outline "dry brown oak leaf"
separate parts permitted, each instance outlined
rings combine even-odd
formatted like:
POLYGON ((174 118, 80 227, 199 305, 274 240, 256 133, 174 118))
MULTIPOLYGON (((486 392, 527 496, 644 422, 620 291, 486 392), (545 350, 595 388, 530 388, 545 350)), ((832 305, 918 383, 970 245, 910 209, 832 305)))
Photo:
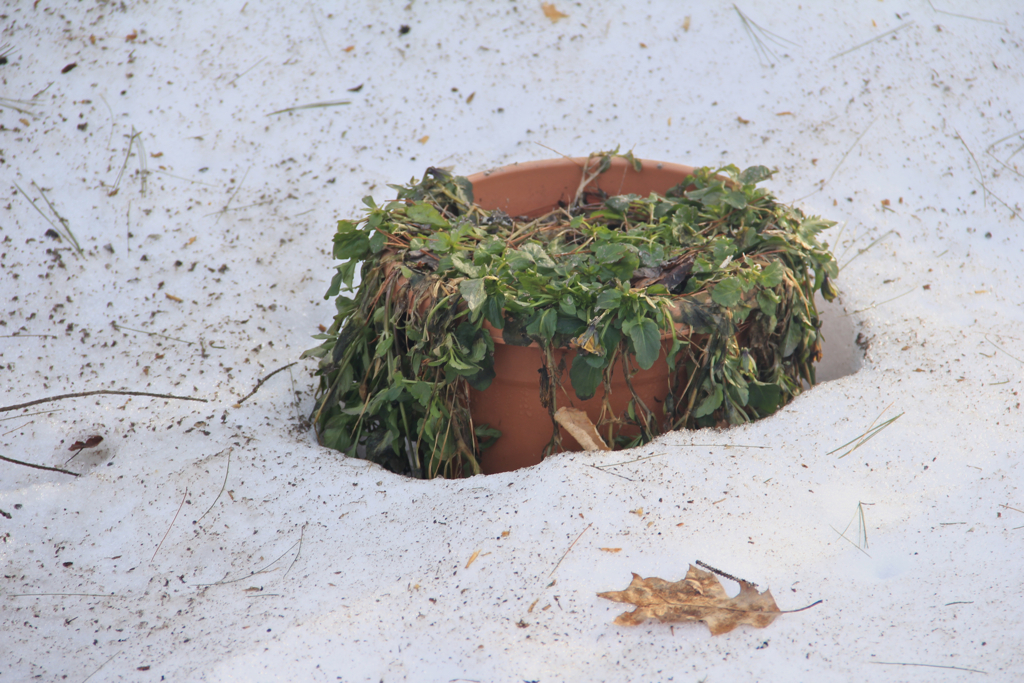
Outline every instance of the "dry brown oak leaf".
POLYGON ((728 633, 742 623, 761 628, 768 626, 780 612, 769 590, 759 593, 754 585, 740 580, 741 591, 736 597, 730 599, 715 575, 690 565, 686 578, 677 582, 668 582, 656 577, 643 578, 634 573, 632 581, 627 590, 598 593, 599 597, 619 602, 635 604, 637 609, 619 614, 614 623, 621 625, 639 625, 650 617, 664 622, 705 621, 713 636, 728 633))

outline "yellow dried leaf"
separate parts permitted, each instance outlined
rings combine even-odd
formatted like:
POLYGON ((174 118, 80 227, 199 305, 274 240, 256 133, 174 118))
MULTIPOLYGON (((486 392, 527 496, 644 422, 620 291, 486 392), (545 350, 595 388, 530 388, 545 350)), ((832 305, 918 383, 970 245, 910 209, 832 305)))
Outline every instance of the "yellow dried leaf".
POLYGON ((684 18, 682 26, 684 30, 684 32, 688 32, 690 28, 691 22, 691 16, 687 14, 684 18))
POLYGON ((506 530, 506 531, 501 532, 501 537, 503 538, 507 538, 510 534, 510 530, 506 530))
POLYGON ((598 549, 605 552, 613 553, 617 553, 621 551, 623 549, 620 547, 613 548, 609 547, 602 547, 598 549))
POLYGON ((183 302, 183 299, 174 295, 167 293, 165 293, 165 297, 170 300, 179 303, 183 302))
POLYGON ((554 23, 563 18, 568 18, 569 15, 560 12, 552 3, 542 2, 541 7, 543 12, 546 17, 554 23))
POLYGON ((562 407, 555 412, 554 418, 586 451, 606 451, 610 450, 598 432, 586 412, 574 408, 562 407))
POLYGON ((478 557, 481 551, 482 550, 478 549, 471 555, 464 569, 468 569, 478 557))
POLYGON ((636 606, 633 611, 620 614, 614 621, 619 625, 638 625, 652 617, 664 622, 704 621, 714 636, 732 631, 741 623, 763 628, 772 623, 780 611, 769 591, 759 593, 754 585, 740 580, 741 593, 730 600, 718 579, 711 573, 691 565, 683 581, 668 582, 656 577, 643 578, 635 573, 627 590, 598 593, 599 597, 636 606))
POLYGON ((418 139, 418 143, 424 144, 428 141, 430 136, 426 135, 418 139))
POLYGON ((643 516, 644 512, 643 508, 641 507, 634 510, 630 510, 630 513, 635 514, 639 516, 643 516))

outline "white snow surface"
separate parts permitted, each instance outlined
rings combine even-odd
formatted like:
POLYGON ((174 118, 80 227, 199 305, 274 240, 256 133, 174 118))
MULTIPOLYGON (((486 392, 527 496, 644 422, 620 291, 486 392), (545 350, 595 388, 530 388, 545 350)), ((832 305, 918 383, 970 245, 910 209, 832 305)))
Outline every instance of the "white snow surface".
POLYGON ((0 9, 0 243, 0 404, 8 406, 65 393, 120 389, 199 397, 205 402, 109 395, 63 400, 0 413, 0 456, 81 473, 80 478, 0 461, 0 680, 123 681, 1009 681, 1024 678, 1024 529, 1022 381, 1024 341, 1024 191, 1024 9, 1019 2, 865 1, 836 3, 755 1, 727 2, 554 2, 567 17, 552 23, 538 2, 79 2, 8 0, 0 9), (526 471, 454 481, 413 481, 318 446, 306 423, 316 386, 308 359, 273 376, 237 408, 260 379, 298 358, 334 308, 322 298, 333 272, 330 245, 336 219, 358 216, 364 194, 382 199, 433 164, 466 174, 532 159, 584 155, 618 145, 647 160, 778 167, 770 189, 808 211, 840 222, 825 234, 841 262, 841 302, 826 307, 837 374, 768 419, 740 428, 673 433, 632 452, 559 454, 526 471), (629 585, 631 573, 678 581, 696 559, 771 590, 781 609, 813 608, 713 638, 702 623, 614 626, 625 606, 596 596, 629 585), (60 215, 85 252, 47 234, 60 215), (71 459, 70 445, 95 434, 104 441, 71 459), (852 453, 850 441, 900 415, 852 453), (274 114, 279 109, 341 100, 347 103, 274 114))

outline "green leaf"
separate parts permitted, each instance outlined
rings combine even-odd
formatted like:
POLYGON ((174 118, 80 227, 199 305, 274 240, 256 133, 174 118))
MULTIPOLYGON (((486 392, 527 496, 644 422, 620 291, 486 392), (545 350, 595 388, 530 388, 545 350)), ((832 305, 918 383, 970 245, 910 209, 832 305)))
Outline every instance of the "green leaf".
POLYGON ((428 402, 432 394, 433 389, 430 383, 423 381, 413 381, 406 384, 409 393, 414 397, 415 400, 424 405, 428 402))
POLYGON ((666 259, 666 251, 663 245, 657 243, 649 245, 645 245, 638 248, 641 264, 645 267, 653 267, 660 266, 666 259))
POLYGON ((457 176, 452 179, 456 189, 456 196, 461 202, 467 206, 472 205, 474 200, 473 184, 465 177, 461 176, 457 176))
POLYGON ((718 238, 712 244, 713 264, 718 264, 718 268, 722 268, 727 261, 731 257, 735 255, 738 249, 737 244, 732 239, 724 238, 718 238))
POLYGON ((374 231, 372 235, 369 239, 369 247, 371 253, 376 254, 383 250, 386 244, 387 237, 379 231, 374 231))
POLYGON ((699 201, 705 206, 714 206, 722 203, 724 194, 723 186, 721 182, 716 182, 709 186, 702 189, 684 192, 687 199, 699 201))
POLYGON ((723 393, 721 385, 715 385, 714 391, 701 402, 693 412, 692 416, 696 418, 704 417, 711 414, 721 406, 723 399, 723 393))
POLYGON ((833 301, 838 296, 838 290, 827 273, 823 275, 820 291, 824 299, 829 302, 833 301))
POLYGON ((542 245, 533 243, 526 243, 517 251, 521 254, 525 255, 540 268, 547 269, 551 269, 555 267, 555 263, 550 257, 542 245))
POLYGON ((721 306, 727 308, 733 307, 739 303, 742 292, 742 288, 740 280, 734 277, 729 277, 716 284, 711 294, 712 300, 721 306))
POLYGON ((762 270, 759 280, 763 287, 769 288, 773 288, 781 284, 786 268, 781 261, 774 261, 762 270))
POLYGON ((573 360, 570 372, 570 381, 577 397, 581 400, 587 400, 595 395, 596 391, 602 380, 602 370, 591 366, 586 360, 586 355, 578 353, 573 360))
POLYGON ((585 324, 575 316, 569 317, 559 315, 556 330, 558 333, 570 335, 574 336, 581 333, 585 330, 585 324))
POLYGON ((502 329, 502 340, 507 344, 515 346, 529 346, 533 341, 527 334, 521 319, 513 317, 505 321, 507 322, 502 329))
POLYGON ((755 184, 771 178, 774 172, 765 166, 758 165, 749 167, 741 172, 738 177, 739 182, 746 184, 755 184))
POLYGON ((825 229, 834 226, 835 222, 825 220, 819 217, 810 217, 803 220, 795 230, 796 242, 806 250, 811 251, 822 248, 822 245, 818 242, 817 237, 818 233, 825 229))
POLYGON ((609 197, 605 202, 605 205, 612 210, 620 214, 626 213, 631 202, 639 198, 637 195, 632 194, 609 197))
POLYGON ((496 329, 502 329, 505 324, 503 313, 503 306, 504 296, 499 293, 487 297, 484 307, 484 317, 490 325, 496 329))
POLYGON ((604 244, 600 245, 594 250, 594 254, 598 261, 603 264, 609 264, 617 262, 624 258, 630 252, 627 245, 619 243, 612 243, 610 244, 604 244))
POLYGON ((475 374, 466 378, 469 384, 478 391, 484 391, 488 389, 491 383, 496 376, 493 365, 488 365, 475 374))
POLYGON ((741 191, 731 190, 726 192, 723 199, 725 203, 736 209, 744 209, 747 205, 746 195, 741 191))
POLYGON ((558 317, 557 311, 552 309, 547 309, 542 313, 540 320, 540 333, 543 338, 550 341, 556 332, 558 317))
POLYGON ((334 237, 333 257, 338 260, 355 259, 361 259, 369 252, 369 240, 366 234, 358 231, 350 232, 343 232, 339 231, 334 237))
POLYGON ((451 261, 455 268, 471 278, 479 278, 482 269, 478 266, 476 266, 469 262, 464 255, 465 252, 451 254, 451 261))
POLYGON ((406 216, 412 221, 417 223, 424 224, 443 229, 451 228, 449 222, 443 218, 436 208, 425 202, 418 202, 410 206, 406 207, 406 216))
POLYGON ((629 335, 632 340, 636 355, 637 362, 642 369, 646 370, 651 368, 661 352, 660 328, 652 321, 645 318, 629 330, 629 335))
POLYGON ((485 284, 484 279, 467 279, 459 283, 459 289, 471 312, 476 314, 487 299, 485 284))
POLYGON ((748 406, 749 390, 747 382, 741 378, 736 378, 736 380, 728 385, 728 391, 734 402, 741 406, 748 406))
POLYGON ((771 290, 762 290, 757 293, 756 297, 760 310, 766 315, 775 317, 777 308, 778 298, 771 290))
POLYGON ((618 307, 623 293, 617 289, 610 289, 601 292, 595 305, 595 310, 614 309, 618 307))
POLYGON ((772 384, 765 384, 753 381, 748 384, 748 405, 758 411, 761 416, 769 415, 775 412, 782 402, 783 396, 782 391, 779 386, 772 384))
POLYGON ((328 300, 338 295, 339 294, 343 276, 341 271, 341 267, 338 267, 337 271, 333 277, 328 289, 324 296, 324 300, 328 300))
POLYGON ((375 350, 375 357, 382 357, 388 353, 394 341, 394 337, 385 333, 378 341, 375 350))
POLYGON ((640 261, 635 247, 619 243, 599 245, 594 251, 595 258, 612 272, 612 276, 622 281, 628 280, 639 265, 640 261))
POLYGON ((802 326, 796 318, 792 318, 782 348, 782 357, 787 358, 792 355, 799 343, 803 337, 803 333, 802 326))

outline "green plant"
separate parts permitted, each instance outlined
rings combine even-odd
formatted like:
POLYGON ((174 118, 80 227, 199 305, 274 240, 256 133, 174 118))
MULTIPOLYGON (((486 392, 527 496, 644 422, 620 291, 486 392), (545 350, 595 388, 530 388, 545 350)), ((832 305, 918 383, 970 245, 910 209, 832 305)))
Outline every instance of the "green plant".
MULTIPOLYGON (((634 393, 625 415, 604 411, 598 428, 609 433, 620 447, 645 442, 665 430, 738 424, 769 415, 814 381, 814 364, 820 357, 820 324, 812 293, 819 289, 828 301, 835 297, 836 262, 817 235, 833 223, 781 204, 757 184, 773 174, 766 167, 702 169, 663 196, 601 196, 581 190, 573 203, 534 220, 520 220, 475 206, 470 182, 431 167, 420 181, 394 187, 396 198, 380 206, 367 196, 363 219, 338 221, 333 257, 341 261, 325 298, 335 298, 337 313, 321 344, 303 355, 318 358, 320 383, 312 419, 322 444, 419 477, 460 477, 480 472, 479 460, 496 431, 472 422, 468 386, 484 391, 493 377, 493 339, 484 324, 500 329, 506 344, 539 344, 547 358, 541 400, 554 417, 555 387, 565 368, 555 367, 552 349, 570 345, 580 348, 567 375, 578 398, 591 398, 603 383, 609 391, 613 366, 619 362, 627 378, 652 365, 665 348, 672 378, 662 424, 634 393), (623 436, 617 428, 629 424, 637 436, 623 436), (357 265, 361 266, 359 286, 352 292, 357 265)), ((587 173, 594 177, 607 169, 614 153, 592 154, 587 173)), ((560 448, 559 432, 554 427, 549 453, 560 448)), ((641 162, 625 155, 638 171, 641 162)))

